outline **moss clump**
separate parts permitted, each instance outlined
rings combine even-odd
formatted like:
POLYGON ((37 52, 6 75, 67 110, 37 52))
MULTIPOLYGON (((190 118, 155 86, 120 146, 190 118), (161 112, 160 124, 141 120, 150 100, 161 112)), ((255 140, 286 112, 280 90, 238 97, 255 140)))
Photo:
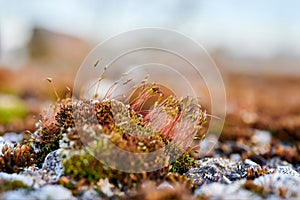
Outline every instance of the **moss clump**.
POLYGON ((189 168, 194 167, 197 165, 196 160, 192 157, 190 153, 185 153, 182 155, 176 160, 172 163, 172 167, 170 171, 172 172, 176 172, 182 174, 188 171, 189 168))
POLYGON ((75 193, 80 189, 80 183, 84 182, 88 185, 94 185, 98 183, 102 179, 108 179, 111 184, 120 189, 123 190, 126 188, 131 188, 136 186, 139 181, 149 177, 145 174, 138 174, 128 173, 116 170, 110 168, 105 165, 88 153, 85 153, 81 155, 72 155, 69 159, 62 161, 65 169, 65 175, 73 181, 71 185, 68 184, 75 193))
MULTIPOLYGON (((154 180, 159 183, 165 180, 172 183, 179 183, 183 185, 188 188, 192 188, 192 180, 188 180, 186 176, 183 176, 179 174, 186 172, 191 165, 195 160, 187 154, 185 154, 173 163, 179 164, 175 170, 174 166, 168 166, 159 170, 154 171, 150 172, 138 173, 129 173, 117 170, 112 169, 104 164, 100 161, 88 153, 83 153, 79 155, 74 155, 69 158, 64 160, 63 163, 65 170, 65 175, 73 180, 78 181, 84 180, 91 184, 95 184, 101 179, 108 178, 109 182, 113 184, 121 189, 126 186, 128 188, 134 187, 143 180, 154 180), (179 167, 180 164, 184 164, 185 168, 184 169, 179 167), (184 161, 187 161, 188 160, 189 164, 185 164, 184 161), (180 171, 178 174, 176 171, 180 171)), ((74 185, 71 186, 74 188, 74 185)))
POLYGON ((0 171, 10 173, 15 173, 19 172, 22 168, 30 166, 36 163, 36 156, 33 152, 33 150, 31 146, 24 144, 23 145, 19 144, 16 144, 12 147, 5 145, 2 149, 2 155, 0 155, 0 171))
POLYGON ((45 157, 51 152, 59 148, 59 142, 62 138, 63 133, 66 132, 66 129, 74 126, 74 122, 72 113, 71 108, 71 99, 64 99, 53 106, 51 111, 49 111, 43 115, 41 120, 39 121, 37 130, 31 137, 30 141, 33 141, 33 145, 37 151, 37 163, 39 167, 43 164, 45 157))
POLYGON ((21 189, 29 189, 29 187, 22 182, 23 181, 15 180, 13 181, 0 179, 0 193, 12 190, 21 189))
POLYGON ((259 166, 252 166, 246 169, 247 173, 247 179, 254 179, 260 176, 267 175, 265 174, 269 174, 271 173, 269 169, 266 167, 262 168, 259 166))
MULTIPOLYGON (((125 159, 119 155, 111 155, 112 151, 107 144, 108 140, 116 146, 125 151, 137 153, 147 153, 159 150, 167 146, 164 150, 170 161, 174 160, 178 154, 184 152, 191 144, 190 139, 192 140, 194 135, 198 133, 205 121, 205 115, 200 108, 197 100, 189 97, 179 99, 173 96, 168 97, 162 100, 158 98, 151 110, 142 110, 143 106, 148 99, 158 95, 159 90, 155 84, 150 84, 142 90, 143 94, 138 95, 138 97, 127 104, 118 100, 106 98, 105 100, 74 100, 66 99, 59 102, 53 107, 54 112, 49 116, 43 118, 40 122, 39 130, 35 134, 35 146, 39 148, 39 161, 41 164, 48 152, 58 149, 61 141, 61 148, 67 149, 67 154, 62 160, 64 167, 66 176, 72 184, 68 186, 76 191, 82 182, 96 186, 100 179, 106 179, 117 188, 124 190, 134 187, 143 180, 155 180, 156 182, 177 180, 175 176, 166 177, 171 172, 177 172, 182 174, 196 163, 189 153, 185 153, 170 166, 168 159, 164 160, 151 160, 138 163, 139 167, 145 171, 145 165, 149 166, 149 170, 154 165, 163 163, 164 168, 156 171, 136 174, 132 173, 127 173, 117 170, 111 169, 93 156, 83 150, 83 144, 90 148, 95 148, 94 152, 95 156, 99 155, 108 156, 109 159, 116 160, 121 160, 125 159)), ((135 156, 134 160, 139 160, 139 154, 131 154, 135 156)), ((67 184, 64 181, 60 184, 67 184)), ((130 158, 126 158, 131 163, 130 158)))
POLYGON ((93 157, 93 156, 87 153, 88 154, 79 155, 75 155, 70 158, 63 163, 65 168, 65 174, 69 175, 72 178, 76 180, 85 179, 90 182, 97 182, 99 179, 104 178, 109 175, 110 175, 111 171, 111 170, 105 168, 101 162, 93 157))
POLYGON ((56 125, 64 130, 66 130, 69 128, 75 127, 74 117, 73 115, 72 104, 71 99, 66 99, 61 102, 58 106, 56 116, 55 114, 56 125))
POLYGON ((41 166, 44 161, 45 157, 51 152, 58 149, 59 147, 59 142, 62 138, 62 134, 60 130, 55 122, 43 121, 41 121, 39 130, 37 130, 35 135, 33 135, 34 146, 38 149, 37 156, 38 166, 41 166))

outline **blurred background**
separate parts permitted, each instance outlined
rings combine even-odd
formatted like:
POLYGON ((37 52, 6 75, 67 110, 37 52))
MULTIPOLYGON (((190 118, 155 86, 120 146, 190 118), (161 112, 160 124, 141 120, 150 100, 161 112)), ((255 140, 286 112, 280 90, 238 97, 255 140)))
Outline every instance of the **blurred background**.
POLYGON ((54 1, 41 1, 31 0, 24 2, 14 0, 10 1, 1 1, 1 64, 10 68, 24 66, 33 59, 41 59, 47 55, 52 63, 59 60, 69 67, 75 68, 79 66, 75 60, 82 60, 81 54, 85 55, 96 44, 112 36, 125 31, 146 27, 161 27, 176 30, 192 38, 202 44, 213 56, 226 62, 226 66, 220 64, 220 68, 226 67, 231 70, 238 71, 288 74, 295 75, 295 69, 299 75, 300 70, 297 66, 300 52, 300 28, 299 23, 300 15, 299 11, 300 2, 293 0, 281 1, 277 0, 255 1, 240 1, 236 0, 222 1, 172 0, 136 1, 132 0, 124 1, 101 1, 94 0, 82 1, 76 0, 54 1), (249 63, 255 61, 255 66, 249 63), (69 61, 75 58, 74 62, 69 61))
POLYGON ((29 0, 25 1, 9 0, 11 1, 0 0, 0 106, 0 120, 2 124, 0 131, 20 130, 24 128, 33 129, 32 116, 39 112, 49 99, 55 99, 52 89, 44 78, 51 77, 59 93, 63 96, 67 93, 66 86, 72 89, 74 79, 77 71, 85 56, 99 43, 121 32, 144 27, 158 27, 171 29, 182 33, 192 38, 201 44, 209 53, 219 68, 224 79, 228 97, 227 110, 229 119, 227 124, 231 127, 231 121, 244 125, 263 128, 269 125, 270 121, 279 120, 286 115, 296 116, 296 123, 300 123, 299 117, 300 109, 299 103, 300 97, 300 61, 300 2, 295 0, 282 1, 278 0, 251 0, 246 1, 232 0, 223 1, 213 0, 164 0, 142 1, 134 0, 120 1, 89 0, 85 1, 73 0, 58 1, 60 0, 45 1, 29 0), (10 108, 7 112, 7 103, 17 101, 13 104, 21 107, 10 108), (9 117, 8 112, 20 118, 9 117))

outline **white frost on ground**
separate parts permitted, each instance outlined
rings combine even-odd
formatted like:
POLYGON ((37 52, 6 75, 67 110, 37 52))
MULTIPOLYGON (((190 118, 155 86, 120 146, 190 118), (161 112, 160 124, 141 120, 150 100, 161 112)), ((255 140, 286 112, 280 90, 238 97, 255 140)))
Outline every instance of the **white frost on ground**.
POLYGON ((4 196, 3 195, 3 199, 7 200, 24 199, 33 199, 46 200, 57 199, 64 200, 68 200, 77 199, 72 195, 71 191, 59 185, 48 185, 36 190, 30 191, 23 189, 12 191, 6 192, 4 196))
POLYGON ((237 181, 232 184, 215 183, 207 184, 209 185, 204 185, 200 188, 195 191, 194 196, 197 197, 204 195, 204 196, 209 198, 212 199, 235 200, 246 199, 259 200, 263 199, 260 196, 252 192, 242 188, 241 185, 244 181, 244 180, 240 181, 237 181))
POLYGON ((2 150, 5 145, 7 145, 9 147, 13 147, 14 145, 12 142, 8 141, 5 140, 3 136, 2 138, 0 135, 0 156, 2 156, 3 155, 2 150))
MULTIPOLYGON (((300 192, 299 188, 300 182, 300 177, 296 176, 292 176, 291 174, 286 174, 279 173, 275 174, 268 174, 264 176, 259 177, 254 180, 254 184, 255 184, 264 188, 264 192, 265 191, 276 196, 288 199, 299 199, 300 197, 300 192)), ((269 199, 269 198, 270 197, 266 198, 269 199)), ((272 199, 271 196, 270 199, 272 199)))
POLYGON ((21 181, 26 185, 30 187, 33 186, 34 182, 34 179, 31 177, 18 174, 14 173, 13 174, 9 174, 2 172, 0 172, 0 179, 9 180, 9 181, 13 181, 18 180, 16 181, 21 181))

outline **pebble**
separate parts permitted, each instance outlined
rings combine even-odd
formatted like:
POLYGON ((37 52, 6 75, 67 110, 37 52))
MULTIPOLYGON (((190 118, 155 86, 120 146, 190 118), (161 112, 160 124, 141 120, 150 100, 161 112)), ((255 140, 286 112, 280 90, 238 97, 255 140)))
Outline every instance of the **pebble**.
POLYGON ((53 183, 59 180, 59 178, 63 176, 64 172, 64 168, 61 162, 61 157, 59 151, 60 153, 59 149, 49 153, 45 159, 44 164, 43 162, 42 168, 39 169, 35 167, 30 167, 21 172, 20 175, 27 177, 30 177, 34 179, 34 186, 32 187, 36 188, 40 187, 48 183, 53 183))
POLYGON ((229 159, 219 158, 203 158, 205 159, 198 160, 199 167, 191 168, 186 174, 188 178, 192 178, 194 180, 194 184, 199 185, 207 184, 215 182, 225 183, 227 184, 231 183, 231 182, 239 179, 244 178, 247 176, 246 168, 250 167, 252 165, 256 164, 256 163, 248 161, 248 163, 243 162, 241 161, 237 162, 229 159))
POLYGON ((286 174, 288 175, 300 177, 300 174, 296 171, 290 167, 288 166, 277 166, 276 170, 277 170, 278 173, 282 174, 286 174))
POLYGON ((258 164, 253 161, 249 159, 247 159, 243 162, 246 164, 250 166, 260 166, 258 164))
MULTIPOLYGON (((228 154, 231 159, 216 157, 218 158, 204 158, 197 161, 198 166, 190 169, 185 175, 194 180, 194 184, 201 187, 194 192, 195 198, 207 197, 211 199, 263 199, 260 195, 244 188, 245 179, 247 175, 247 168, 260 165, 249 159, 240 162, 241 157, 239 153, 228 154)), ((0 172, 0 179, 11 180, 9 181, 17 180, 21 181, 26 185, 34 189, 28 190, 22 189, 6 192, 1 195, 0 199, 76 199, 72 195, 71 191, 59 185, 51 185, 59 180, 64 174, 64 169, 61 158, 64 151, 71 155, 70 147, 61 145, 65 148, 59 149, 48 154, 41 168, 33 167, 28 168, 18 174, 9 174, 0 172)), ((279 199, 283 198, 294 199, 300 199, 300 192, 299 188, 300 182, 300 167, 294 167, 289 163, 280 159, 279 157, 273 157, 264 164, 273 170, 275 174, 267 174, 254 179, 252 183, 264 188, 264 192, 268 194, 266 199, 279 199)), ((0 154, 4 145, 12 146, 23 137, 22 134, 11 133, 7 133, 0 138, 0 154)), ((100 193, 95 190, 90 188, 80 192, 78 197, 85 200, 102 199, 100 193)), ((111 198, 114 197, 114 193, 107 179, 104 179, 99 186, 104 195, 111 198)), ((264 145, 270 142, 268 138, 269 132, 256 130, 253 138, 263 138, 261 141, 257 140, 256 145, 264 145)), ((175 188, 170 184, 164 181, 156 188, 162 190, 169 190, 175 188)), ((244 147, 242 151, 248 151, 244 147)), ((208 148, 205 149, 207 154, 208 148)))
POLYGON ((54 151, 49 153, 45 159, 44 164, 43 162, 42 168, 43 172, 51 176, 48 177, 48 182, 56 182, 64 173, 64 168, 62 164, 60 150, 56 150, 54 151))
POLYGON ((230 157, 231 160, 238 162, 240 159, 241 161, 241 155, 236 153, 235 154, 231 154, 230 157))
POLYGON ((254 134, 252 137, 252 141, 257 144, 255 145, 262 146, 263 146, 267 144, 270 144, 271 142, 272 137, 270 132, 269 131, 261 130, 256 130, 255 129, 254 134))

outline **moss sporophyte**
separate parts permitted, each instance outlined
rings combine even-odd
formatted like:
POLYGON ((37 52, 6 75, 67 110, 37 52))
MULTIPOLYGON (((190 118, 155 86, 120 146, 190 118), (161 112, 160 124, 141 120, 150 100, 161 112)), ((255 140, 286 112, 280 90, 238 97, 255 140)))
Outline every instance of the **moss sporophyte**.
MULTIPOLYGON (((73 129, 70 131, 65 131, 67 139, 74 138, 74 128, 81 137, 76 137, 74 144, 80 143, 79 140, 86 145, 91 146, 97 158, 97 153, 118 158, 119 155, 110 155, 111 152, 107 143, 109 141, 121 149, 129 152, 138 153, 147 153, 156 151, 164 147, 167 154, 183 154, 177 162, 173 169, 171 166, 172 172, 178 172, 183 173, 190 166, 195 164, 194 160, 186 150, 192 148, 194 135, 198 134, 206 120, 206 114, 202 111, 197 99, 190 97, 177 98, 174 94, 165 95, 165 90, 159 85, 155 83, 147 83, 147 76, 141 83, 135 87, 135 90, 122 101, 112 98, 114 87, 118 87, 118 84, 126 84, 131 80, 125 80, 123 83, 119 81, 113 84, 108 90, 105 95, 101 97, 97 94, 92 95, 98 98, 93 100, 88 99, 74 100, 67 103, 69 108, 63 107, 68 114, 62 112, 55 118, 65 120, 65 124, 61 123, 61 127, 73 129), (101 148, 101 152, 96 151, 101 148), (182 167, 177 164, 180 162, 182 167)), ((103 78, 99 78, 98 82, 94 86, 98 89, 103 78)), ((166 162, 165 167, 169 167, 169 163, 164 160, 157 160, 154 162, 166 162)), ((70 162, 68 162, 66 168, 71 167, 70 162)), ((151 165, 151 163, 146 164, 151 165)))
MULTIPOLYGON (((26 153, 22 154, 26 161, 24 167, 32 165, 31 160, 37 160, 37 165, 41 166, 48 153, 58 149, 62 149, 62 161, 66 176, 78 181, 82 179, 92 183, 97 183, 100 179, 107 178, 117 186, 120 182, 129 186, 134 186, 139 180, 144 179, 163 180, 170 173, 178 173, 182 174, 197 163, 189 150, 193 148, 193 139, 196 134, 204 139, 204 134, 200 132, 206 121, 206 113, 202 111, 197 98, 189 97, 188 96, 179 98, 165 89, 165 87, 155 83, 148 83, 147 75, 139 84, 135 86, 133 91, 123 100, 112 98, 113 92, 120 84, 128 84, 131 80, 129 79, 122 82, 118 81, 109 88, 105 95, 101 97, 95 93, 93 99, 75 99, 68 98, 62 99, 58 99, 57 103, 53 105, 51 111, 43 114, 42 119, 38 122, 36 131, 30 135, 25 142, 26 153), (89 145, 95 148, 95 154, 99 153, 118 158, 118 154, 110 155, 110 150, 104 148, 108 141, 112 143, 116 146, 128 152, 137 153, 137 155, 156 151, 165 147, 165 153, 175 162, 171 163, 166 160, 160 160, 158 159, 151 162, 160 162, 164 163, 163 168, 152 172, 146 172, 139 174, 127 173, 112 169, 85 151, 85 145, 89 145), (97 152, 99 145, 102 152, 97 152), (182 156, 176 157, 174 154, 182 156)), ((101 77, 94 85, 96 88, 100 88, 101 77)), ((6 162, 2 155, 0 162, 6 162)), ((15 171, 13 167, 9 167, 7 170, 15 171)), ((154 163, 146 163, 146 165, 151 165, 154 163)))

